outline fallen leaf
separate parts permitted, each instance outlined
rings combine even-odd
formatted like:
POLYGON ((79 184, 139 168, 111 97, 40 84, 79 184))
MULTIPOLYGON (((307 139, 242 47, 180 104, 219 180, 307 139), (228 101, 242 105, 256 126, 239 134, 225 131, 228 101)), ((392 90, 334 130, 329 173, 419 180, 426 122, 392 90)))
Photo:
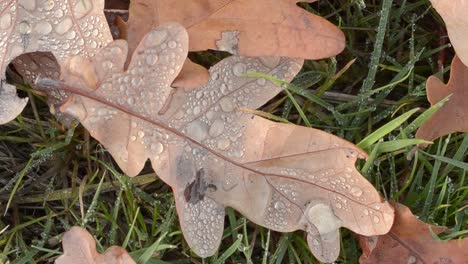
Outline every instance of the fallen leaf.
POLYGON ((468 12, 468 0, 453 0, 449 1, 445 0, 430 0, 433 6, 441 16, 445 22, 450 40, 457 54, 465 65, 468 65, 468 40, 466 36, 466 32, 468 32, 468 16, 466 15, 468 12))
POLYGON ((91 134, 107 148, 123 171, 131 176, 137 175, 149 158, 159 177, 173 188, 182 231, 190 247, 201 257, 208 257, 215 253, 221 241, 224 225, 225 207, 231 206, 257 224, 282 232, 288 232, 300 229, 307 231, 309 246, 318 259, 329 262, 338 258, 340 245, 339 228, 343 226, 363 235, 385 234, 391 227, 393 220, 393 209, 359 173, 353 165, 358 158, 365 158, 366 154, 351 143, 322 131, 298 126, 275 123, 240 110, 244 108, 258 108, 282 91, 281 87, 265 79, 249 78, 244 75, 248 72, 264 73, 286 81, 291 81, 301 68, 303 61, 299 59, 272 57, 255 58, 232 56, 225 59, 210 69, 210 82, 196 89, 172 89, 171 84, 183 66, 188 50, 188 33, 179 24, 168 24, 149 32, 134 52, 129 68, 124 72, 124 65, 127 55, 126 41, 118 40, 110 44, 92 59, 73 57, 63 64, 62 73, 63 83, 46 80, 39 81, 43 85, 59 87, 74 94, 61 106, 62 111, 78 118, 91 134))
POLYGON ((64 234, 62 243, 63 243, 64 254, 56 259, 55 263, 58 264, 135 264, 135 262, 125 250, 121 247, 113 246, 106 250, 103 254, 99 254, 96 250, 96 244, 93 238, 85 229, 78 227, 73 227, 64 234))
MULTIPOLYGON (((190 51, 200 51, 209 49, 222 50, 234 54, 246 56, 283 56, 310 59, 319 59, 333 56, 341 52, 345 45, 345 39, 343 33, 335 26, 326 20, 296 6, 297 0, 278 0, 273 3, 269 0, 195 0, 191 1, 179 0, 135 0, 130 3, 129 30, 128 34, 129 46, 131 52, 135 49, 142 37, 154 27, 170 22, 177 22, 181 24, 188 30, 190 38, 190 51)), ((308 0, 303 2, 314 2, 317 0, 308 0)))
MULTIPOLYGON (((183 25, 188 30, 190 38, 190 51, 199 51, 211 49, 226 51, 232 54, 247 56, 283 56, 310 59, 319 59, 333 56, 341 52, 345 45, 345 39, 343 33, 335 26, 324 19, 298 7, 295 0, 278 0, 273 3, 269 0, 194 0, 190 1, 182 0, 135 0, 130 3, 127 37, 131 55, 145 34, 155 27, 170 22, 177 22, 183 25)), ((208 81, 208 77, 200 78, 207 75, 205 68, 198 68, 197 74, 189 74, 194 71, 184 67, 178 79, 185 87, 194 88, 204 84, 208 81), (185 73, 186 69, 190 73, 185 73)), ((303 2, 314 2, 317 0, 309 0, 303 2)))
POLYGON ((468 243, 466 239, 460 240, 443 241, 434 239, 432 232, 438 234, 444 231, 444 227, 430 225, 423 222, 413 215, 408 207, 397 203, 392 203, 395 209, 395 221, 393 226, 388 235, 372 237, 360 237, 360 243, 363 249, 363 253, 360 258, 360 264, 372 264, 377 263, 382 264, 405 263, 411 264, 424 263, 437 263, 458 264, 467 263, 468 257, 468 243))
MULTIPOLYGON (((64 0, 10 0, 0 2, 0 60, 0 79, 4 81, 6 68, 12 60, 24 53, 40 51, 45 52, 52 52, 59 63, 71 54, 87 56, 93 56, 97 50, 112 40, 103 12, 104 0, 82 0, 78 1, 64 0)), ((27 99, 19 99, 14 91, 14 87, 3 82, 0 88, 0 124, 7 123, 20 114, 27 102, 27 99)), ((36 65, 29 65, 18 63, 17 67, 23 67, 33 72, 36 65)))
POLYGON ((452 61, 450 81, 446 85, 435 76, 431 76, 427 81, 426 87, 427 91, 427 96, 430 103, 434 105, 446 97, 451 95, 450 99, 427 121, 419 128, 416 134, 416 138, 426 139, 424 140, 432 141, 440 137, 456 132, 468 132, 468 106, 467 102, 468 98, 468 67, 463 64, 457 56, 452 61))

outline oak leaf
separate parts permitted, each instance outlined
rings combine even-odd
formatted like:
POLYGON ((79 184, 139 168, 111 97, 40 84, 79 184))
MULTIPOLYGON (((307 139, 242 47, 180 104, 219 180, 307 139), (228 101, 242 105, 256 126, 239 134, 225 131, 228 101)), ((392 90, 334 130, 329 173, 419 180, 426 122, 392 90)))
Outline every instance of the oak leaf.
POLYGON ((96 250, 96 243, 92 236, 84 229, 79 227, 73 227, 64 234, 62 242, 64 251, 63 255, 56 259, 55 263, 58 264, 135 264, 135 262, 125 250, 121 247, 113 246, 106 250, 103 254, 99 254, 96 250))
POLYGON ((468 132, 468 106, 467 102, 468 98, 468 67, 463 64, 459 58, 455 56, 452 62, 450 79, 447 85, 446 85, 435 76, 431 76, 427 81, 426 87, 428 99, 432 106, 451 94, 449 101, 444 104, 434 115, 419 128, 416 134, 416 137, 431 141, 454 132, 468 132))
POLYGON ((190 247, 201 257, 212 256, 216 251, 222 238, 226 206, 233 207, 254 222, 277 231, 286 232, 302 229, 308 233, 308 243, 313 253, 322 261, 333 261, 338 257, 340 245, 339 228, 343 226, 363 235, 385 234, 391 227, 393 220, 393 210, 387 202, 383 202, 376 190, 359 173, 353 165, 358 158, 365 158, 366 154, 351 143, 322 131, 298 126, 275 123, 242 111, 242 108, 258 108, 282 91, 281 87, 265 79, 245 77, 246 72, 260 72, 289 82, 301 69, 303 61, 299 59, 272 57, 253 58, 234 56, 228 57, 210 69, 211 79, 207 84, 196 89, 173 89, 171 84, 181 69, 188 52, 188 33, 179 24, 167 24, 151 31, 144 37, 134 53, 128 69, 124 72, 124 65, 127 55, 127 46, 124 40, 113 41, 92 60, 74 56, 62 65, 62 83, 42 79, 39 84, 59 87, 74 94, 60 109, 78 118, 91 134, 105 146, 125 173, 133 177, 140 172, 148 158, 162 180, 172 187, 182 230, 190 247))
MULTIPOLYGON (((345 39, 343 33, 335 26, 326 20, 296 6, 297 0, 278 0, 273 3, 269 0, 194 0, 190 1, 182 0, 135 0, 130 3, 129 16, 127 35, 130 53, 131 55, 144 35, 155 27, 170 22, 178 22, 188 29, 190 40, 189 51, 199 51, 211 49, 225 51, 238 55, 247 56, 283 56, 310 59, 319 59, 333 56, 341 52, 345 45, 345 39)), ((206 83, 209 77, 205 68, 188 61, 189 68, 184 67, 180 75, 175 81, 173 87, 195 87, 206 83)), ((317 0, 309 0, 303 2, 314 2, 317 0)))
POLYGON ((383 264, 404 263, 409 263, 413 264, 424 263, 467 263, 468 257, 468 243, 467 239, 460 240, 444 241, 434 239, 432 232, 438 234, 444 231, 444 227, 430 225, 423 222, 413 215, 409 208, 401 204, 396 203, 392 203, 395 209, 395 221, 393 226, 388 235, 372 237, 360 237, 360 243, 363 249, 363 253, 360 258, 360 264, 375 263, 383 264))
MULTIPOLYGON (((60 63, 70 55, 93 56, 97 50, 112 40, 103 12, 104 0, 82 0, 78 1, 70 0, 3 0, 0 5, 0 79, 4 81, 6 68, 12 60, 24 53, 40 51, 45 52, 51 52, 60 63)), ((0 124, 6 123, 18 116, 27 103, 27 99, 18 99, 13 86, 2 81, 0 88, 0 124)), ((31 65, 18 62, 17 67, 24 66, 27 70, 32 68, 32 73, 37 65, 31 65)), ((49 56, 49 61, 54 56, 49 56)))
POLYGON ((466 36, 466 32, 468 31, 468 0, 453 0, 449 1, 445 0, 430 0, 433 6, 441 16, 445 22, 450 40, 457 54, 461 60, 465 65, 468 65, 468 40, 466 36))

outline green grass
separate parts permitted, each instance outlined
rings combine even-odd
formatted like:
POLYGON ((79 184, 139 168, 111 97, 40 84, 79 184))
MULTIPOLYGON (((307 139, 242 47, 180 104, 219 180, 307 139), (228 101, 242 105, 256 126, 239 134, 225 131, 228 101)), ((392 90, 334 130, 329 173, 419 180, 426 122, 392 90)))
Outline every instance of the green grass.
MULTIPOLYGON (((410 207, 421 219, 433 224, 449 226, 449 230, 441 239, 459 238, 467 235, 468 193, 466 176, 467 162, 468 134, 456 133, 438 140, 423 150, 414 151, 413 146, 421 142, 413 139, 416 129, 433 111, 425 98, 425 81, 431 74, 437 74, 447 80, 447 72, 453 55, 441 19, 430 6, 429 1, 324 0, 313 4, 300 4, 306 9, 320 14, 341 27, 347 38, 347 49, 335 58, 317 61, 307 61, 303 70, 288 88, 288 92, 283 93, 256 112, 274 120, 319 128, 344 138, 360 146, 370 154, 369 160, 356 164, 363 174, 386 199, 398 201, 410 207), (389 7, 382 11, 382 2, 389 7)), ((123 245, 139 263, 318 263, 309 252, 304 232, 282 234, 254 225, 233 210, 227 210, 225 233, 218 256, 203 260, 192 254, 184 240, 178 222, 171 190, 147 167, 140 177, 131 178, 125 177, 102 146, 91 138, 83 127, 75 124, 68 128, 63 127, 49 111, 44 98, 22 85, 23 94, 33 99, 21 117, 6 125, 0 126, 0 249, 0 263, 42 263, 61 254, 60 235, 74 224, 84 226, 96 237, 98 250, 102 251, 112 245, 123 245), (80 212, 80 198, 85 209, 80 212)), ((354 236, 342 228, 342 251, 339 263, 357 263, 361 250, 354 236)), ((217 52, 205 52, 191 55, 195 60, 206 65, 213 65, 225 55, 217 52)))

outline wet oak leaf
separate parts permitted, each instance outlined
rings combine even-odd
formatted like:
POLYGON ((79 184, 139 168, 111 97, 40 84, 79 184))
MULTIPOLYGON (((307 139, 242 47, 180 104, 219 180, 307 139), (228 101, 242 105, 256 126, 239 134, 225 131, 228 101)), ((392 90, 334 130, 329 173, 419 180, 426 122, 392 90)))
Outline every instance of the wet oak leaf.
POLYGON ((430 0, 433 6, 441 16, 444 21, 445 22, 450 40, 457 54, 463 63, 468 66, 468 40, 466 36, 466 32, 468 31, 468 0, 453 0, 449 1, 445 0, 430 0))
MULTIPOLYGON (((162 180, 173 188, 182 231, 189 245, 200 257, 212 256, 219 246, 224 229, 225 207, 233 207, 254 222, 277 231, 286 232, 302 229, 308 233, 309 246, 318 259, 329 262, 338 258, 340 245, 339 228, 345 227, 364 235, 386 234, 393 223, 393 210, 387 202, 383 202, 378 193, 355 169, 354 164, 358 158, 365 158, 366 154, 351 143, 322 131, 298 126, 276 123, 245 112, 242 108, 256 109, 281 92, 281 87, 265 79, 249 78, 244 75, 248 72, 264 73, 289 82, 301 69, 303 61, 299 59, 272 57, 255 58, 232 56, 221 61, 210 69, 211 79, 207 84, 196 89, 173 89, 171 84, 181 69, 188 52, 188 33, 178 24, 168 24, 148 32, 136 49, 128 68, 124 71, 127 48, 125 41, 119 40, 110 44, 94 59, 71 57, 62 68, 62 88, 73 93, 61 110, 78 118, 91 134, 105 146, 125 173, 133 177, 140 172, 148 158, 162 180)), ((52 85, 54 82, 43 80, 42 84, 52 85)))
POLYGON ((79 227, 73 227, 64 234, 62 242, 64 251, 63 255, 56 259, 55 263, 58 264, 135 264, 135 262, 125 250, 121 247, 113 246, 106 250, 103 254, 99 254, 96 250, 96 243, 92 236, 84 229, 79 227))
MULTIPOLYGON (((34 64, 29 64, 32 60, 28 57, 23 61, 19 60, 14 64, 21 72, 30 74, 26 78, 34 78, 42 64, 48 64, 56 58, 60 64, 69 55, 93 56, 98 49, 104 46, 112 40, 103 12, 104 0, 1 0, 0 8, 0 79, 4 80, 6 68, 12 60, 24 53, 35 52, 50 52, 54 55, 41 56, 34 64)), ((14 91, 14 87, 3 82, 0 88, 0 124, 7 123, 20 114, 28 100, 18 98, 14 91)), ((58 72, 50 70, 46 76, 50 77, 58 77, 58 72)))
POLYGON ((395 209, 395 221, 393 226, 389 233, 383 236, 367 237, 360 237, 360 243, 363 249, 363 253, 360 258, 360 264, 372 264, 377 263, 382 264, 405 263, 419 264, 422 263, 446 263, 448 264, 467 263, 468 257, 468 243, 467 239, 460 240, 442 241, 434 238, 432 232, 438 234, 444 231, 444 227, 430 225, 423 222, 413 215, 409 208, 401 204, 396 203, 392 203, 395 209))
POLYGON ((449 83, 445 84, 435 76, 431 76, 427 81, 426 87, 427 91, 427 96, 430 103, 434 105, 446 97, 450 95, 449 101, 444 104, 436 113, 419 128, 416 134, 416 138, 426 139, 424 140, 432 141, 440 137, 456 132, 468 132, 468 106, 467 102, 468 98, 468 67, 463 64, 459 58, 455 56, 452 62, 449 83))
MULTIPOLYGON (((127 35, 128 39, 130 54, 132 54, 142 37, 154 27, 170 22, 177 22, 183 25, 188 30, 190 38, 190 51, 199 51, 211 49, 226 51, 236 55, 249 56, 283 56, 310 59, 319 59, 333 56, 341 52, 345 45, 345 38, 342 32, 334 25, 322 18, 298 7, 295 0, 278 0, 273 2, 269 0, 194 0, 190 1, 182 0, 135 0, 130 3, 128 27, 127 35)), ((197 87, 207 82, 209 77, 205 68, 187 61, 191 66, 192 72, 197 69, 197 74, 190 75, 184 67, 174 86, 183 85, 178 87, 197 87), (195 79, 191 77, 199 76, 195 79)), ((305 2, 315 2, 315 0, 302 1, 305 2)))

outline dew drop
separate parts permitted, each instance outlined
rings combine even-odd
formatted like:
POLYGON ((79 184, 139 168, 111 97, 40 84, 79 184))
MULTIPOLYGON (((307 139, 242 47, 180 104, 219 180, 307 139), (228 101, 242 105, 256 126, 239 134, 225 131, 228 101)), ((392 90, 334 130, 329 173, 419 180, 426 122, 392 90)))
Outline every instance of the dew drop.
POLYGON ((222 110, 225 112, 229 112, 233 111, 235 107, 233 103, 229 98, 225 97, 223 97, 219 102, 220 105, 222 110))
POLYGON ((11 15, 8 13, 4 14, 4 15, 0 17, 0 28, 3 29, 7 29, 11 26, 12 22, 11 15))
POLYGON ((150 66, 154 65, 156 64, 158 60, 158 56, 155 54, 148 54, 146 57, 146 64, 150 66))
POLYGON ((73 12, 74 16, 76 19, 80 19, 87 15, 92 9, 93 8, 93 4, 91 0, 80 0, 79 2, 78 0, 74 7, 73 12))
POLYGON ((373 222, 377 224, 380 222, 380 218, 378 216, 374 216, 373 218, 373 222))
POLYGON ((238 62, 240 63, 236 63, 233 67, 233 71, 234 75, 239 77, 243 75, 245 73, 246 69, 246 65, 242 63, 238 62))
POLYGON ((164 150, 164 146, 159 142, 157 143, 155 143, 151 145, 151 150, 152 150, 154 154, 158 155, 162 153, 164 150))
POLYGON ((192 122, 187 126, 187 134, 194 140, 198 142, 200 142, 204 140, 207 136, 208 134, 208 130, 205 124, 200 121, 197 120, 192 122))
POLYGON ((369 215, 369 210, 368 209, 364 209, 364 211, 363 211, 366 216, 369 215))
POLYGON ((53 9, 55 5, 55 1, 53 0, 48 0, 44 2, 44 8, 47 12, 48 11, 53 9))
POLYGON ((214 121, 209 130, 209 135, 213 137, 216 137, 222 134, 225 128, 224 121, 218 118, 214 121))
POLYGON ((231 144, 231 141, 228 139, 220 139, 219 141, 218 139, 217 145, 218 149, 223 150, 224 150, 228 149, 231 144))
POLYGON ((34 28, 34 31, 41 35, 45 35, 49 34, 52 30, 53 29, 51 24, 49 22, 45 21, 41 21, 37 23, 34 28))
POLYGON ((34 10, 36 6, 36 0, 19 0, 18 3, 25 9, 30 11, 34 11, 34 10))
POLYGON ((171 40, 170 42, 169 40, 168 47, 172 49, 173 49, 177 47, 177 43, 176 42, 171 40))
POLYGON ((59 35, 63 35, 64 34, 69 30, 70 30, 73 24, 71 18, 67 17, 56 26, 55 30, 59 35))
POLYGON ((257 80, 257 84, 261 86, 264 86, 266 84, 266 80, 267 79, 261 78, 257 80))
POLYGON ((353 186, 350 191, 351 195, 352 195, 356 197, 360 197, 363 193, 362 189, 356 186, 353 186))
POLYGON ((136 139, 136 136, 131 136, 130 140, 131 138, 131 141, 136 141, 137 137, 136 139))
POLYGON ((154 30, 149 33, 144 41, 146 47, 152 47, 160 45, 167 37, 168 33, 166 31, 162 30, 154 30))
POLYGON ((340 203, 336 203, 335 206, 336 208, 341 209, 342 208, 342 204, 340 203))
POLYGON ((31 31, 31 27, 29 23, 25 21, 23 21, 19 24, 18 28, 20 33, 23 34, 29 34, 31 31))
POLYGON ((139 138, 143 138, 145 136, 145 132, 141 130, 137 132, 137 134, 139 138))

